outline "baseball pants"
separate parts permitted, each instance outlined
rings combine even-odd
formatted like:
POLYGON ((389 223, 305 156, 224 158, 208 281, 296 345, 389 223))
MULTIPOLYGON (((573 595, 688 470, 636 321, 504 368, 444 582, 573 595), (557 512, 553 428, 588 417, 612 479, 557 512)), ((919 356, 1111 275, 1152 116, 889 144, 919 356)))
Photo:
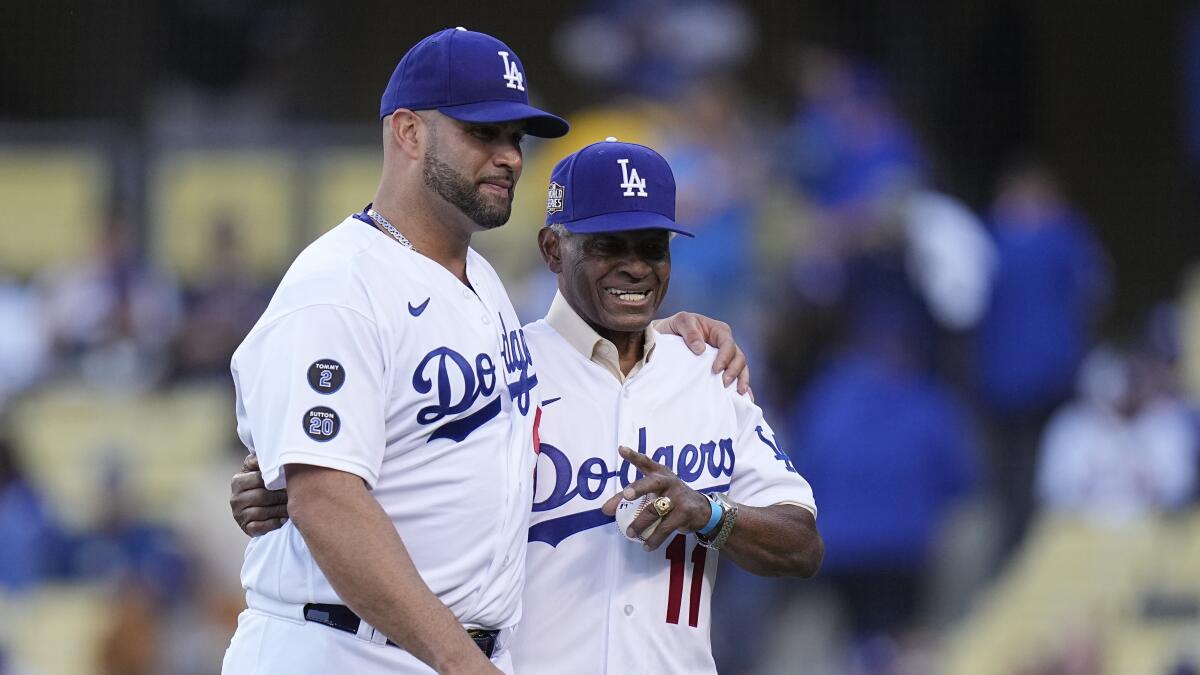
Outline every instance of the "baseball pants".
MULTIPOLYGON (((265 675, 279 673, 294 675, 327 675, 331 673, 353 673, 357 675, 426 675, 436 672, 403 649, 301 619, 299 607, 294 617, 251 608, 240 613, 237 629, 225 654, 222 669, 222 675, 265 675)), ((508 631, 504 631, 491 661, 502 671, 511 675, 513 671, 510 655, 505 644, 508 631)))

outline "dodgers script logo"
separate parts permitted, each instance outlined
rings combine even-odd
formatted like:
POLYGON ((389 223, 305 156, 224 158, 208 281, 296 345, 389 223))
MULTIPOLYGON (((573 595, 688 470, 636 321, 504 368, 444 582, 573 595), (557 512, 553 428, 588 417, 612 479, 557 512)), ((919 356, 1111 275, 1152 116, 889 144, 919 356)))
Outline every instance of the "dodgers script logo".
MULTIPOLYGON (((424 356, 413 373, 412 385, 419 394, 435 393, 436 403, 418 409, 416 420, 421 425, 435 424, 451 417, 432 433, 427 442, 442 438, 461 442, 477 429, 498 415, 502 407, 499 394, 473 413, 456 417, 472 409, 480 399, 490 397, 496 391, 497 369, 492 357, 486 353, 480 353, 471 360, 449 347, 443 346, 434 349, 424 356)), ((532 393, 538 379, 531 369, 533 364, 522 330, 507 331, 501 315, 501 353, 506 372, 505 382, 508 394, 523 417, 530 411, 532 393)))
POLYGON ((509 377, 507 384, 509 395, 516 404, 522 416, 528 414, 531 403, 531 392, 537 384, 537 376, 530 371, 533 364, 522 328, 507 332, 503 316, 500 316, 502 357, 509 377), (511 380, 515 373, 516 380, 511 380))
MULTIPOLYGON (((552 489, 547 497, 533 505, 533 513, 550 511, 565 506, 576 498, 593 502, 610 494, 609 482, 615 478, 623 488, 641 476, 640 472, 631 471, 631 465, 626 459, 611 469, 603 458, 591 457, 582 461, 577 470, 567 454, 549 443, 541 442, 541 456, 547 458, 553 465, 552 489)), ((661 446, 653 451, 651 458, 675 472, 685 482, 691 484, 706 476, 713 479, 731 478, 735 467, 735 452, 731 437, 703 442, 661 446)), ((530 526, 529 541, 541 541, 555 546, 569 536, 613 521, 613 517, 605 516, 598 508, 546 520, 530 526)), ((647 454, 647 427, 640 427, 637 452, 647 454)), ((727 479, 723 484, 703 488, 701 492, 724 491, 730 486, 727 479)))
MULTIPOLYGON (((433 349, 420 362, 413 374, 412 384, 417 393, 428 394, 436 387, 436 403, 422 408, 417 412, 417 422, 422 425, 433 424, 471 409, 480 398, 489 396, 495 391, 496 377, 495 365, 487 353, 479 353, 472 362, 453 349, 444 346, 433 349), (436 374, 430 377, 429 370, 436 374)), ((482 408, 470 414, 445 423, 433 432, 427 442, 446 437, 459 443, 481 426, 495 417, 501 410, 501 397, 497 396, 482 408)))

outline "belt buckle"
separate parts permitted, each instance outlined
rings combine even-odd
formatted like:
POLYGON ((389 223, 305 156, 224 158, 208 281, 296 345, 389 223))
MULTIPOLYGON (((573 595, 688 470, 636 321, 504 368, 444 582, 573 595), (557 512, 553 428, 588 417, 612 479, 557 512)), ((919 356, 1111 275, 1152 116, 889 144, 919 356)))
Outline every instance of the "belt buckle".
POLYGON ((467 634, 480 649, 485 656, 490 659, 495 651, 496 643, 496 637, 500 631, 471 628, 466 628, 467 634))

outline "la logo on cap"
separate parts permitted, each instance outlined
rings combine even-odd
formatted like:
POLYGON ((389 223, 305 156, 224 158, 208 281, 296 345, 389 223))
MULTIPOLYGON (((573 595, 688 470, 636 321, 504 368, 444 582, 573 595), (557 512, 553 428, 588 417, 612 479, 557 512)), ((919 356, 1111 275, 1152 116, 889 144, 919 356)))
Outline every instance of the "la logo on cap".
POLYGON ((509 52, 505 51, 496 52, 501 56, 504 66, 504 73, 503 77, 506 81, 507 88, 525 91, 523 74, 519 70, 515 61, 509 62, 509 52))
POLYGON ((628 165, 629 159, 617 159, 622 168, 623 182, 618 186, 624 189, 623 196, 630 197, 630 196, 647 197, 648 194, 645 188, 647 183, 645 179, 640 178, 636 168, 631 169, 628 165))

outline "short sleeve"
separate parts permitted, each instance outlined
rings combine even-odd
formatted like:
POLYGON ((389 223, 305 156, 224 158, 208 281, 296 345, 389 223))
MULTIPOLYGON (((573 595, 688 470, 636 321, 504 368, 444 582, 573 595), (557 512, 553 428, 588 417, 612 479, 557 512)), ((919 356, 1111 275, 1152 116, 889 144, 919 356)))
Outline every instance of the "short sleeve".
POLYGON ((385 447, 384 406, 385 358, 376 325, 371 319, 353 310, 335 305, 317 305, 300 308, 256 330, 237 352, 232 363, 238 396, 239 426, 243 439, 250 435, 268 489, 285 488, 284 465, 307 464, 343 471, 361 477, 372 490, 378 479, 385 447))
POLYGON ((760 408, 751 401, 749 397, 729 390, 737 413, 738 429, 734 472, 731 482, 730 497, 733 501, 750 506, 763 507, 783 503, 797 504, 811 511, 815 516, 817 511, 812 489, 806 479, 798 473, 783 449, 779 447, 773 431, 766 421, 760 408))

